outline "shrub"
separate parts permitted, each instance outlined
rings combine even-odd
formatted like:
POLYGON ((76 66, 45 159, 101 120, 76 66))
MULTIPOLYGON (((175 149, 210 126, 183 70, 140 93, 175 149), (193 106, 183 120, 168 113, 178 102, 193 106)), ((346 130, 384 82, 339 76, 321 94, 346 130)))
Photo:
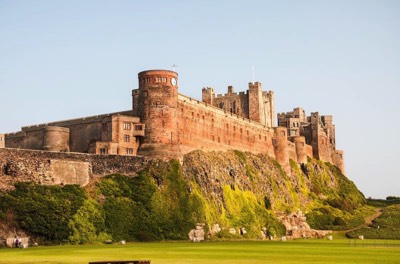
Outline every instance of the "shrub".
POLYGON ((68 185, 63 187, 55 186, 48 186, 38 185, 31 183, 16 183, 14 191, 10 192, 8 196, 8 206, 7 210, 14 212, 16 220, 19 226, 29 234, 34 236, 43 237, 47 240, 55 242, 68 239, 70 232, 69 221, 78 210, 86 198, 83 190, 78 185, 68 185))
POLYGON ((69 241, 75 244, 89 243, 93 243, 100 242, 111 239, 111 236, 105 232, 105 217, 104 212, 100 204, 98 204, 95 200, 89 199, 90 200, 85 200, 83 205, 69 221, 69 227, 71 231, 71 235, 69 237, 69 241))

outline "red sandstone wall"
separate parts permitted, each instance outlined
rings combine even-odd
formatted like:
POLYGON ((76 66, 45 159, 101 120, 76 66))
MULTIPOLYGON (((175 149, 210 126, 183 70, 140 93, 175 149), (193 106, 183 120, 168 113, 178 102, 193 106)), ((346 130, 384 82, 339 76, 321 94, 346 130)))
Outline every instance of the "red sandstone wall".
POLYGON ((222 110, 185 96, 179 94, 178 101, 178 126, 179 132, 178 136, 180 151, 183 153, 196 149, 201 149, 206 151, 217 150, 224 151, 230 149, 234 149, 256 153, 267 153, 270 157, 275 157, 272 144, 273 130, 259 124, 222 110))
POLYGON ((311 145, 309 145, 305 144, 305 154, 309 157, 313 157, 313 150, 311 145))
POLYGON ((289 158, 297 162, 297 154, 295 144, 292 142, 288 141, 288 148, 289 154, 289 158))
POLYGON ((322 130, 323 129, 318 129, 320 130, 318 134, 318 157, 321 161, 333 163, 332 157, 333 151, 332 146, 329 142, 329 138, 326 135, 322 130))

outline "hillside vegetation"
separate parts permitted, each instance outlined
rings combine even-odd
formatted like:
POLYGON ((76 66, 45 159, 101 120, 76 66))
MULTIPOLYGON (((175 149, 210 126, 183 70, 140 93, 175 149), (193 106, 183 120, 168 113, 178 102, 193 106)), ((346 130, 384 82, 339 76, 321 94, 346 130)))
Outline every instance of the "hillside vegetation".
POLYGON ((366 238, 371 239, 400 239, 400 203, 395 205, 391 205, 386 207, 382 209, 382 215, 372 221, 372 224, 366 227, 359 229, 346 233, 346 236, 350 238, 357 238, 362 235, 366 238))
POLYGON ((185 155, 182 166, 176 159, 169 162, 154 161, 136 177, 128 177, 117 174, 95 179, 84 189, 78 186, 45 186, 28 183, 19 183, 15 185, 15 190, 0 196, 0 232, 6 237, 19 230, 42 242, 94 243, 109 240, 145 241, 186 239, 189 230, 194 228, 196 223, 205 223, 206 231, 217 223, 222 229, 220 233, 211 235, 211 239, 230 238, 258 238, 263 227, 272 235, 285 235, 285 229, 276 216, 300 210, 305 213, 311 227, 319 229, 347 229, 358 225, 363 222, 363 217, 370 212, 362 193, 334 166, 312 159, 306 165, 298 166, 295 162, 291 162, 292 176, 286 175, 277 162, 266 155, 256 155, 239 151, 203 153, 199 150, 185 155), (229 228, 244 228, 248 231, 244 236, 229 234, 229 228))

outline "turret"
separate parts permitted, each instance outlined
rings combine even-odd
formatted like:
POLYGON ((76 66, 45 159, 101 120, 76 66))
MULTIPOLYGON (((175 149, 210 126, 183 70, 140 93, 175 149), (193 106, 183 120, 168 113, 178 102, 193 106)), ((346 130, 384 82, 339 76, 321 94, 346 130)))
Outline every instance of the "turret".
POLYGON ((305 148, 305 137, 301 136, 296 136, 294 139, 295 146, 297 158, 297 163, 302 164, 306 164, 307 162, 307 156, 305 148))
POLYGON ((290 175, 289 153, 288 146, 287 133, 287 129, 284 127, 277 127, 276 129, 275 127, 274 140, 274 150, 276 158, 276 159, 283 169, 287 175, 290 175))
POLYGON ((53 126, 46 126, 43 130, 43 150, 49 151, 62 152, 68 152, 69 150, 69 140, 70 130, 69 128, 53 126))
POLYGON ((249 119, 254 121, 259 122, 262 120, 260 111, 262 104, 262 87, 261 83, 257 82, 253 83, 249 83, 248 98, 249 96, 249 119))
POLYGON ((168 159, 178 157, 178 126, 177 122, 178 80, 178 73, 166 70, 149 70, 138 73, 139 83, 138 106, 138 112, 141 122, 145 124, 145 135, 140 144, 138 151, 138 155, 154 156, 168 159))
POLYGON ((345 174, 344 160, 343 155, 345 153, 341 150, 335 150, 334 156, 335 154, 334 161, 335 165, 341 170, 342 174, 345 174))
POLYGON ((214 89, 210 87, 207 87, 202 89, 202 101, 207 104, 212 105, 214 104, 214 100, 215 94, 214 89))

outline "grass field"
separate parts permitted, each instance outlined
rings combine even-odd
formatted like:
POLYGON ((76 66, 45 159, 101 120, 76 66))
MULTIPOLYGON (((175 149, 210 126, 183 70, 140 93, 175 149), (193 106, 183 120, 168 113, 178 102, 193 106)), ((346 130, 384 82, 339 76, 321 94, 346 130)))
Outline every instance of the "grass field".
POLYGON ((86 264, 91 261, 116 260, 151 260, 151 264, 180 263, 196 264, 201 263, 400 263, 400 240, 350 240, 342 238, 332 240, 299 240, 283 242, 271 241, 204 242, 200 243, 178 242, 136 243, 129 243, 125 245, 102 245, 92 246, 88 245, 76 246, 60 246, 38 247, 23 249, 0 249, 0 264, 57 263, 62 264, 67 263, 86 264))

